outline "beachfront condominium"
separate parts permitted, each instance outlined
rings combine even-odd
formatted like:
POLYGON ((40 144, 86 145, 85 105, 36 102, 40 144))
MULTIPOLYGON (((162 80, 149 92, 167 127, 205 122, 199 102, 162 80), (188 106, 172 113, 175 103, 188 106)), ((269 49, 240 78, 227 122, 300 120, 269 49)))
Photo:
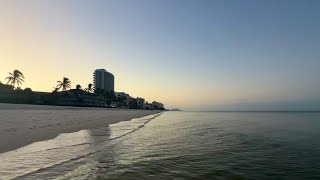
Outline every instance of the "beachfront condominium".
POLYGON ((94 84, 94 89, 96 90, 98 89, 108 91, 114 91, 114 75, 104 69, 96 69, 94 72, 93 78, 94 84))

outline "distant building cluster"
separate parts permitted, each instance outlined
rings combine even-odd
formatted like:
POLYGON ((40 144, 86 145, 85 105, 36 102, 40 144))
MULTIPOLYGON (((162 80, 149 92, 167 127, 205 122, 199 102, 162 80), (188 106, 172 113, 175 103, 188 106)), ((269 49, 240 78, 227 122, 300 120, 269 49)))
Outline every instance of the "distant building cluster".
POLYGON ((35 92, 28 88, 22 90, 18 88, 16 90, 13 85, 0 83, 0 102, 13 103, 38 104, 49 105, 74 106, 91 107, 108 107, 112 108, 135 109, 160 110, 165 110, 164 106, 161 102, 153 101, 152 103, 148 103, 144 98, 140 97, 131 97, 128 93, 122 92, 115 92, 115 79, 113 74, 109 72, 104 69, 96 69, 93 74, 93 84, 89 83, 87 88, 82 89, 81 85, 77 85, 75 89, 70 89, 71 85, 71 81, 67 78, 63 77, 63 81, 58 81, 59 85, 53 89, 55 90, 51 93, 47 92, 35 92), (59 91, 60 88, 63 91, 59 91))
POLYGON ((143 106, 146 107, 143 109, 154 110, 160 110, 164 109, 164 105, 163 104, 159 102, 154 101, 151 103, 145 102, 147 103, 143 106))
POLYGON ((104 69, 96 69, 94 72, 94 77, 93 75, 94 83, 94 91, 97 95, 105 93, 109 93, 109 96, 115 96, 108 98, 111 100, 109 105, 108 102, 106 105, 110 107, 116 108, 135 109, 140 109, 159 110, 164 110, 164 106, 162 103, 154 101, 155 102, 150 103, 146 102, 144 98, 139 97, 135 98, 130 96, 128 93, 122 92, 115 92, 114 89, 114 75, 104 69))

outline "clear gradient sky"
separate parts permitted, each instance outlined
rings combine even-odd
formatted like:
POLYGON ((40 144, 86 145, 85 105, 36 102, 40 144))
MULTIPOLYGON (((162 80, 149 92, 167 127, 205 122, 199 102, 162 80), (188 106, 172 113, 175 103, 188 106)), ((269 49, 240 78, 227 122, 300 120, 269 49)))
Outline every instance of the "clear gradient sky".
POLYGON ((116 91, 124 91, 135 97, 141 96, 150 101, 155 100, 163 102, 169 107, 179 107, 185 109, 206 110, 235 109, 246 110, 273 109, 277 110, 290 109, 301 109, 320 110, 320 1, 316 0, 210 0, 159 0, 103 0, 99 1, 77 0, 8 0, 0 0, 0 80, 4 83, 8 72, 18 68, 26 75, 26 82, 23 87, 30 87, 34 90, 43 91, 52 91, 58 80, 65 76, 71 80, 74 88, 78 84, 85 86, 92 81, 92 74, 95 68, 104 68, 114 74, 116 79, 115 86, 116 91))

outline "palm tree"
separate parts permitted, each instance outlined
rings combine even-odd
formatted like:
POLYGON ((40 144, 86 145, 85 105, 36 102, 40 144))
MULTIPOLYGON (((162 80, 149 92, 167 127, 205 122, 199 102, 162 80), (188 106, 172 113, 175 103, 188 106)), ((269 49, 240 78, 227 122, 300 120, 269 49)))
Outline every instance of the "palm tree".
POLYGON ((22 72, 18 70, 14 70, 13 73, 9 73, 9 76, 5 78, 7 79, 8 79, 7 85, 8 84, 12 84, 10 85, 15 86, 17 84, 19 88, 20 86, 24 81, 24 76, 22 72))
POLYGON ((57 91, 61 89, 62 87, 62 91, 65 91, 71 88, 71 82, 68 78, 64 77, 63 76, 63 81, 56 81, 59 83, 56 87, 56 89, 57 91))
POLYGON ((88 92, 92 92, 93 90, 92 86, 94 85, 90 84, 92 83, 88 84, 88 87, 84 89, 84 90, 88 92))
POLYGON ((53 89, 53 93, 58 92, 59 89, 57 87, 53 87, 54 91, 53 89))
POLYGON ((76 85, 76 89, 79 90, 83 89, 82 88, 81 85, 77 84, 79 85, 76 85))

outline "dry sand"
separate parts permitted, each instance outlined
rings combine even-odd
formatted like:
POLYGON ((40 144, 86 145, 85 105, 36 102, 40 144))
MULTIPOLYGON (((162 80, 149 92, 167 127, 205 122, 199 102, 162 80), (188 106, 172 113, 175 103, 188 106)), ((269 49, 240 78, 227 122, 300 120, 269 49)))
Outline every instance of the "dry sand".
POLYGON ((159 113, 159 111, 133 110, 110 109, 98 108, 86 108, 72 107, 50 106, 28 105, 2 104, 0 103, 0 153, 16 149, 18 148, 34 142, 51 139, 62 133, 67 133, 74 132, 85 129, 89 129, 100 128, 117 122, 129 120, 146 116, 153 114, 159 113))

